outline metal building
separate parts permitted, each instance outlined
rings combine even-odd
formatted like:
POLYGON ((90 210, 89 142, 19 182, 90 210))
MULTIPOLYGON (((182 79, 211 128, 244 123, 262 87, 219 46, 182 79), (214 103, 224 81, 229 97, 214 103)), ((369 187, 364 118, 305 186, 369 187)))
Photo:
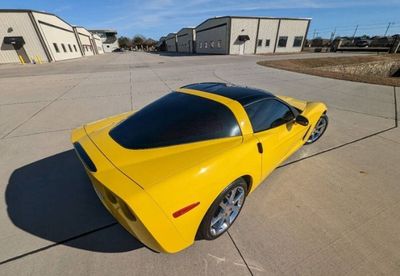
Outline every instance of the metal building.
POLYGON ((82 27, 74 27, 56 15, 49 13, 30 10, 0 9, 0 63, 37 63, 57 61, 104 53, 102 44, 100 38, 92 34, 82 27))
POLYGON ((240 55, 247 54, 274 53, 300 52, 303 48, 311 19, 307 18, 283 18, 261 17, 228 16, 207 19, 195 28, 196 38, 196 52, 208 54, 236 54, 240 55))
POLYGON ((98 54, 104 54, 103 44, 101 38, 96 34, 92 34, 94 45, 95 53, 98 54))
POLYGON ((195 43, 196 39, 195 33, 195 29, 191 27, 185 27, 187 28, 182 28, 177 34, 177 52, 182 53, 195 53, 195 49, 196 45, 195 43))
POLYGON ((117 31, 113 30, 89 30, 89 32, 90 32, 97 35, 101 38, 103 44, 103 48, 104 52, 108 53, 120 47, 119 46, 117 36, 117 31))
POLYGON ((176 33, 169 33, 165 39, 166 47, 166 51, 171 52, 177 52, 177 37, 176 33))
POLYGON ((93 39, 92 34, 83 27, 78 26, 74 26, 76 27, 73 27, 75 34, 79 43, 79 46, 81 50, 82 55, 85 56, 91 56, 95 54, 94 49, 95 48, 93 39))

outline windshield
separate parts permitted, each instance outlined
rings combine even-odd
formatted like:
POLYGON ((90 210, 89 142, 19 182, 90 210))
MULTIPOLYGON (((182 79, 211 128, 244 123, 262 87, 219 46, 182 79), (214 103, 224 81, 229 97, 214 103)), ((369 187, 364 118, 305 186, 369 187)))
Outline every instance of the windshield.
POLYGON ((172 92, 147 106, 132 115, 112 129, 109 134, 117 143, 126 148, 131 149, 144 149, 168 146, 214 139, 237 136, 241 135, 240 128, 235 117, 229 108, 222 104, 208 99, 193 95, 182 93, 172 92))

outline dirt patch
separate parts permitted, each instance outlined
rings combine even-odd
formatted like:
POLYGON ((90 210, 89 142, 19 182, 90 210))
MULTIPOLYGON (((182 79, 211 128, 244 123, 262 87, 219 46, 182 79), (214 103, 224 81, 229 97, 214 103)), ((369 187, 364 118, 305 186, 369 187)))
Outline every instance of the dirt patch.
POLYGON ((259 65, 280 69, 324 77, 375 84, 395 86, 400 86, 400 78, 398 77, 400 68, 400 54, 390 55, 366 56, 333 57, 325 58, 293 59, 285 60, 263 61, 258 62, 259 65))

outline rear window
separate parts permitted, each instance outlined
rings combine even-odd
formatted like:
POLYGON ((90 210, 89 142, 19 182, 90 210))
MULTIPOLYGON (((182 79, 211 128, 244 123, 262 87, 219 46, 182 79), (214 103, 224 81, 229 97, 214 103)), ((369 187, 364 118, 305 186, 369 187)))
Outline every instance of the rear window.
POLYGON ((109 134, 117 143, 126 148, 131 149, 144 149, 169 146, 206 140, 237 136, 241 135, 240 128, 233 114, 229 108, 222 104, 202 97, 177 92, 173 92, 156 101, 145 107, 122 122, 112 129, 109 134))

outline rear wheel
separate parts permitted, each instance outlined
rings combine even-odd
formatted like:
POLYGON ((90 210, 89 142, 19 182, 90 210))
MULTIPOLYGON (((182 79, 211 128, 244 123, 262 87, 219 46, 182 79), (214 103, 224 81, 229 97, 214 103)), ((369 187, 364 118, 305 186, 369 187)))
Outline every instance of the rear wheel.
POLYGON ((213 203, 207 212, 200 225, 198 232, 198 237, 208 240, 212 240, 217 238, 227 231, 237 218, 244 204, 247 193, 247 185, 243 178, 239 178, 239 179, 230 184, 217 198, 213 203))
POLYGON ((328 116, 325 114, 323 114, 318 121, 316 125, 309 138, 305 144, 311 144, 317 141, 323 135, 327 128, 328 124, 328 116))

